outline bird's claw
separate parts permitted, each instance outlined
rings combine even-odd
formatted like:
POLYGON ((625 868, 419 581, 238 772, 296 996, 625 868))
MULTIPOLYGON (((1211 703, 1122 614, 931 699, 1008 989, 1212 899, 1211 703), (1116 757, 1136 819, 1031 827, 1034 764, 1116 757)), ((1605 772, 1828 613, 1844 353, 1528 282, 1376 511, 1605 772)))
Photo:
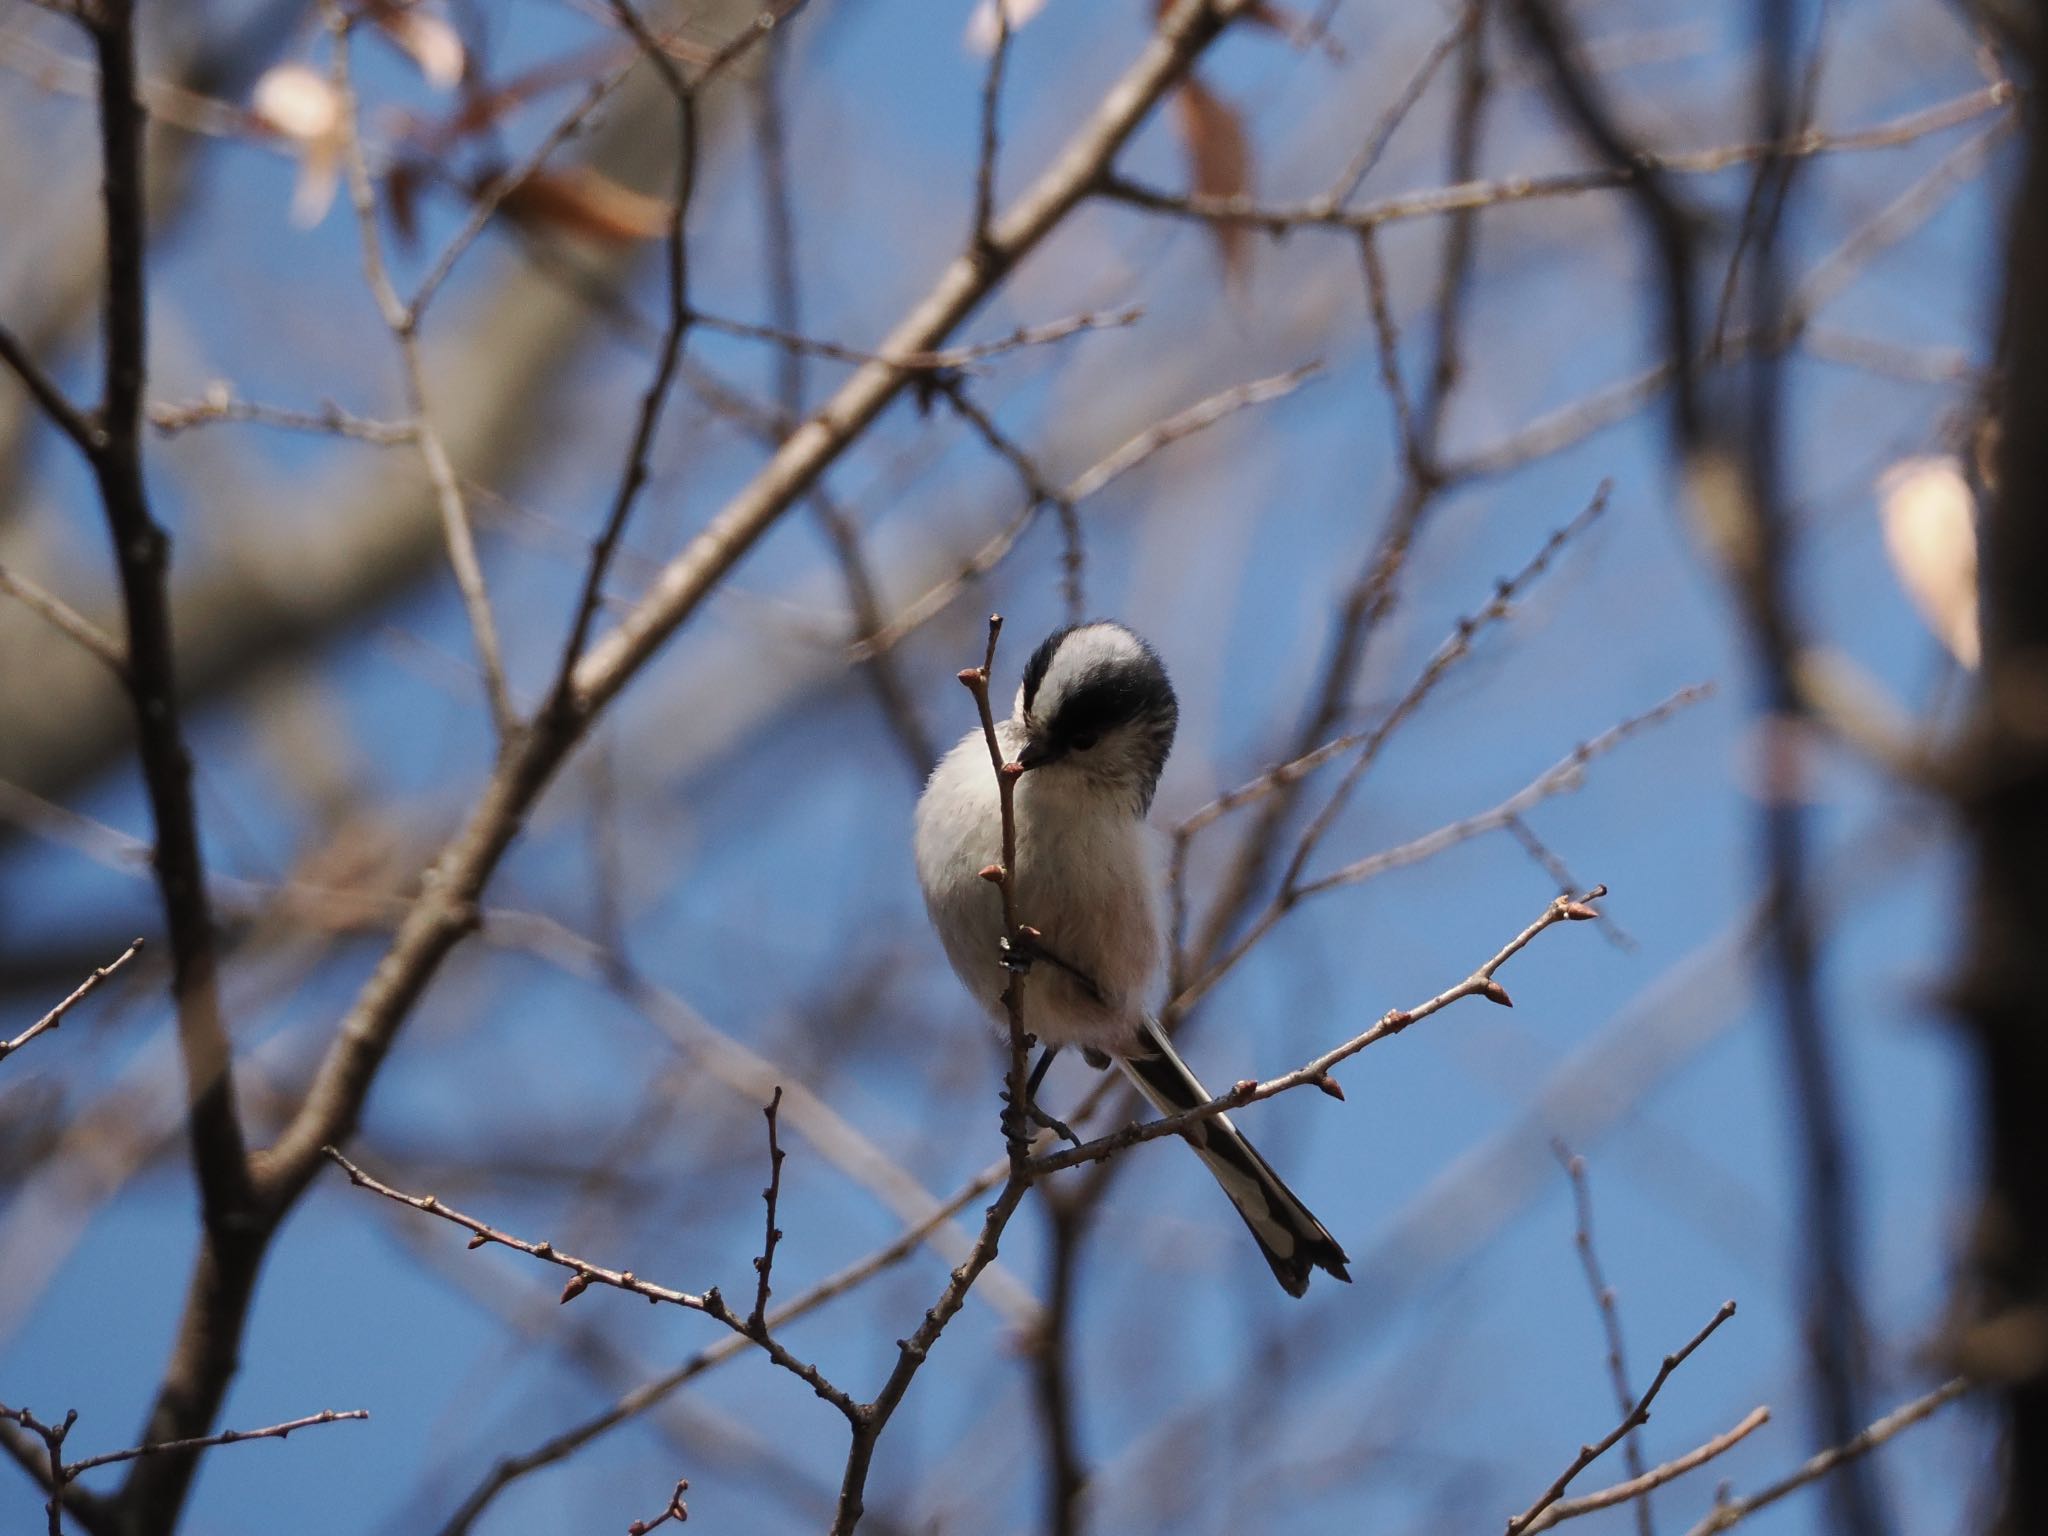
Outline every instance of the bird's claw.
POLYGON ((1031 947, 1029 939, 1020 938, 1014 945, 1007 935, 998 940, 999 954, 999 963, 1006 971, 1019 976, 1030 974, 1037 954, 1031 947))
POLYGON ((1075 1146, 1081 1145, 1081 1139, 1066 1123, 1042 1109, 1033 1101, 1028 1107, 1029 1116, 1037 1124, 1052 1131, 1061 1138, 1075 1146))

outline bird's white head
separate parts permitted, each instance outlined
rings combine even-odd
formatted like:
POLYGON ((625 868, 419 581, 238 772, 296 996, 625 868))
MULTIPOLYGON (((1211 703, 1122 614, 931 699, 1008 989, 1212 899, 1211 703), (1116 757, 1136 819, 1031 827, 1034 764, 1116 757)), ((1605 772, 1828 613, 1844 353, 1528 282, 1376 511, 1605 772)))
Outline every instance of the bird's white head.
POLYGON ((1027 664, 1012 712, 1026 734, 1018 759, 1030 773, 1075 787, 1128 796, 1139 815, 1149 807, 1178 725, 1177 699, 1158 656, 1142 638, 1118 623, 1099 621, 1057 630, 1038 647, 1027 664))

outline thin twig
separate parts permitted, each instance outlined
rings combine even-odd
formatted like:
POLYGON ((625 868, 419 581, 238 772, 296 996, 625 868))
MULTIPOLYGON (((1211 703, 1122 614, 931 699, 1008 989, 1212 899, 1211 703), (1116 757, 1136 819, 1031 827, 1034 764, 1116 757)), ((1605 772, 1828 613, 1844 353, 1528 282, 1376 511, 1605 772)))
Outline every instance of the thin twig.
POLYGON ((1400 339, 1392 317, 1388 281, 1372 230, 1360 230, 1357 243, 1367 288, 1381 379, 1394 411, 1398 444, 1411 475, 1426 475, 1433 473, 1423 460, 1423 446, 1418 438, 1409 395, 1402 377, 1399 355, 1400 339))
MULTIPOLYGON (((462 229, 444 248, 406 306, 415 326, 456 264, 497 213, 506 199, 542 170, 555 151, 581 128, 592 112, 622 85, 645 51, 637 42, 607 71, 588 86, 583 97, 564 114, 518 166, 494 179, 475 193, 471 211, 462 229)), ((759 13, 703 63, 695 84, 701 86, 771 35, 778 25, 804 4, 806 0, 779 0, 759 13)), ((665 59, 676 56, 682 25, 659 35, 655 45, 665 59)))
POLYGON ((1044 1202, 1049 1220, 1046 1302, 1043 1324, 1029 1344, 1034 1390, 1043 1437, 1047 1536, 1078 1536, 1082 1528, 1080 1508, 1089 1475, 1080 1447, 1075 1418, 1075 1297, 1077 1273, 1088 1210, 1068 1194, 1047 1189, 1044 1202))
POLYGON ((749 322, 697 310, 692 312, 693 322, 703 328, 731 336, 770 343, 782 349, 855 365, 876 364, 919 374, 970 369, 974 364, 1012 351, 1059 342, 1078 334, 1129 327, 1143 318, 1143 307, 1135 305, 1109 311, 1088 311, 1047 322, 1022 326, 1007 334, 979 342, 938 349, 914 349, 896 352, 864 350, 826 339, 812 337, 786 327, 749 322))
POLYGON ((989 230, 995 204, 1001 94, 1012 33, 1008 0, 994 0, 996 32, 985 75, 981 98, 979 151, 974 191, 973 221, 969 239, 970 254, 979 257, 989 249, 989 230))
MULTIPOLYGON (((705 1348, 675 1370, 637 1386, 603 1410, 527 1451, 501 1460, 440 1529, 436 1536, 465 1536, 503 1488, 533 1472, 562 1461, 593 1440, 660 1403, 689 1382, 744 1352, 749 1341, 735 1334, 705 1348)), ((1007 1156, 989 1165, 922 1220, 908 1226, 895 1240, 825 1279, 795 1299, 775 1309, 767 1321, 772 1328, 794 1320, 852 1290, 916 1252, 936 1229, 1007 1177, 1007 1156)))
POLYGON ((1758 1406, 1732 1427, 1684 1454, 1623 1482, 1587 1495, 1556 1501, 1527 1528, 1526 1536, 1533 1536, 1566 1520, 1631 1501, 1640 1501, 1651 1491, 1715 1459, 1771 1420, 1769 1407, 1758 1406))
MULTIPOLYGON (((1618 1409, 1627 1415, 1634 1397, 1627 1370, 1624 1337, 1613 1290, 1606 1281, 1594 1240, 1591 1193, 1583 1158, 1574 1153, 1561 1138, 1553 1138, 1553 1149, 1572 1186, 1576 1219, 1574 1243, 1607 1342, 1606 1361, 1618 1409)), ((1646 1469, 1639 1434, 1633 1429, 1623 1439, 1624 1458, 1631 1482, 1643 1479, 1646 1469)), ((1654 1524, 1646 1487, 1634 1505, 1639 1536, 1653 1536, 1654 1524)))
MULTIPOLYGON (((894 657, 880 651, 860 656, 859 649, 883 624, 882 599, 854 517, 837 503, 822 478, 806 499, 838 563, 852 623, 849 640, 863 675, 915 781, 921 784, 937 754, 912 693, 894 657)), ((766 49, 755 82, 765 259, 762 264, 770 314, 776 326, 791 333, 801 329, 802 311, 794 201, 791 194, 782 81, 786 50, 766 49)), ((806 417, 806 353, 790 346, 780 351, 775 372, 775 409, 754 413, 746 427, 772 451, 780 448, 806 417)))
MULTIPOLYGON (((1084 553, 1077 507, 1064 488, 1055 486, 1029 453, 1016 443, 970 395, 965 379, 958 372, 933 376, 934 391, 981 437, 990 449, 1013 467, 1027 500, 1012 528, 1019 533, 1045 506, 1053 508, 1061 527, 1062 594, 1068 623, 1079 623, 1084 615, 1083 584, 1084 553)), ((1003 548, 1009 545, 998 536, 1003 548)))
POLYGON ((38 1419, 26 1409, 9 1409, 0 1404, 0 1432, 10 1423, 32 1432, 43 1444, 39 1455, 32 1443, 7 1432, 0 1442, 44 1488, 50 1496, 45 1506, 48 1536, 63 1536, 63 1520, 66 1485, 62 1456, 63 1442, 79 1417, 76 1408, 69 1410, 60 1424, 50 1425, 38 1419))
POLYGON ((1108 178, 1100 190, 1105 196, 1158 213, 1207 222, 1247 226, 1276 233, 1295 228, 1365 229, 1407 220, 1637 186, 1646 172, 1705 176, 1777 155, 1796 158, 1893 148, 2011 107, 2018 95, 2011 82, 2000 82, 1863 129, 1803 133, 1782 144, 1740 143, 1693 151, 1639 154, 1640 170, 1604 166, 1564 172, 1461 181, 1436 188, 1396 195, 1346 208, 1330 193, 1296 204, 1260 204, 1246 197, 1170 193, 1119 175, 1108 178))
POLYGON ((628 1526, 628 1536, 640 1536, 672 1520, 680 1523, 687 1520, 688 1513, 683 1496, 689 1487, 688 1479, 680 1479, 676 1483, 669 1502, 660 1515, 651 1520, 636 1520, 628 1526))
POLYGON ((1972 1384, 1967 1378, 1956 1377, 1880 1419, 1844 1443, 1816 1454, 1792 1473, 1751 1496, 1719 1503, 1708 1516, 1692 1527, 1686 1536, 1712 1536, 1737 1524, 1755 1512, 1816 1481, 1848 1462, 1853 1462, 1968 1392, 1972 1384))
POLYGON ((1543 913, 1465 979, 1431 998, 1408 1008, 1389 1010, 1369 1028, 1292 1071, 1266 1081, 1242 1080, 1228 1091, 1188 1110, 1129 1126, 1090 1141, 1032 1159, 1028 1169, 1034 1178, 1082 1164, 1099 1161, 1124 1148, 1181 1132, 1204 1119, 1308 1085, 1332 1092, 1331 1069, 1377 1042, 1394 1035, 1466 997, 1483 996, 1503 1006, 1512 1006, 1507 993, 1494 974, 1544 930, 1561 922, 1589 920, 1598 914, 1592 904, 1607 893, 1605 886, 1596 886, 1578 898, 1560 896, 1548 904, 1543 913))
POLYGON ((695 92, 656 41, 629 0, 610 0, 610 7, 662 79, 675 104, 677 142, 674 192, 668 215, 665 245, 665 276, 669 312, 652 377, 644 393, 622 476, 601 532, 593 544, 578 603, 545 708, 551 714, 562 715, 574 709, 573 676, 582 657, 601 597, 603 582, 631 512, 648 477, 653 439, 675 378, 690 324, 686 223, 695 188, 698 141, 695 92))
POLYGON ((1676 1352, 1665 1356, 1651 1384, 1617 1426, 1599 1441, 1582 1447, 1571 1463, 1523 1513, 1507 1520, 1506 1536, 1522 1536, 1544 1512, 1561 1498, 1569 1482, 1647 1418, 1650 1406, 1670 1376, 1699 1346, 1736 1312, 1736 1303, 1732 1300, 1724 1302, 1707 1324, 1676 1352))
POLYGON ((128 677, 127 660, 120 642, 83 614, 49 591, 0 564, 0 588, 76 643, 109 669, 118 680, 126 684, 128 677))
MULTIPOLYGON (((1455 215, 1441 240, 1431 357, 1419 401, 1409 413, 1412 429, 1403 442, 1403 481, 1365 558, 1336 607, 1321 676, 1294 732, 1290 755, 1299 756, 1329 738, 1349 713, 1350 697, 1372 641, 1395 606, 1410 552, 1449 484, 1438 467, 1442 426, 1460 377, 1460 341, 1468 314, 1478 226, 1475 213, 1455 215)), ((1209 962, 1243 924, 1265 879, 1298 796, 1292 786, 1282 785, 1242 831, 1191 947, 1187 937, 1188 911, 1185 885, 1173 888, 1168 974, 1171 990, 1182 992, 1189 974, 1213 968, 1209 962)), ((1476 172, 1487 105, 1491 96, 1484 9, 1475 7, 1470 28, 1463 37, 1458 99, 1454 110, 1447 173, 1461 182, 1476 172)), ((1388 366, 1391 327, 1382 296, 1377 332, 1384 368, 1388 366)), ((1170 1012, 1163 1021, 1171 1030, 1180 1015, 1170 1012)))
POLYGON ((747 1322, 725 1304, 716 1286, 702 1293, 685 1292, 641 1279, 631 1271, 610 1269, 558 1250, 549 1240, 532 1241, 491 1226, 448 1205, 433 1196, 408 1194, 374 1178, 332 1146, 323 1149, 324 1155, 342 1169, 354 1185, 421 1212, 441 1218, 472 1233, 471 1250, 495 1243, 572 1272, 560 1298, 563 1303, 573 1300, 594 1283, 632 1293, 653 1302, 676 1305, 714 1318, 755 1343, 779 1366, 800 1378, 820 1397, 852 1419, 858 1406, 815 1367, 791 1354, 765 1328, 758 1334, 749 1331, 747 1322))
MULTIPOLYGON (((1373 620, 1372 591, 1390 594, 1389 583, 1405 556, 1405 536, 1390 528, 1346 602, 1318 701, 1306 723, 1316 745, 1195 812, 1176 829, 1169 872, 1172 1016, 1177 1018, 1230 970, 1309 893, 1303 881, 1307 861, 1364 775, 1402 725, 1415 714, 1452 667, 1469 655, 1482 630, 1505 619, 1526 588, 1546 571, 1554 557, 1604 512, 1610 487, 1603 483, 1583 510, 1550 536, 1519 572, 1497 582, 1486 605, 1460 621, 1399 700, 1368 729, 1322 740, 1324 722, 1335 717, 1373 620), (1192 836, 1229 810, 1262 799, 1266 805, 1241 836, 1236 854, 1194 946, 1188 945, 1186 867, 1192 836), (1318 766, 1355 747, 1358 753, 1339 784, 1297 841, 1276 892, 1229 947, 1212 960, 1224 936, 1240 918, 1275 851, 1275 836, 1295 800, 1299 783, 1318 766)), ((1414 488, 1403 505, 1419 515, 1428 497, 1414 488)))
POLYGON ((151 1443, 88 1458, 65 1465, 66 1478, 74 1478, 81 1473, 97 1467, 165 1453, 186 1452, 262 1439, 286 1439, 293 1432, 305 1428, 345 1421, 367 1421, 371 1414, 365 1409, 331 1410, 252 1430, 230 1430, 206 1436, 174 1441, 151 1443))
POLYGON ((845 1469, 831 1536, 850 1536, 864 1512, 864 1490, 876 1442, 948 1324, 957 1315, 978 1275, 996 1256, 1000 1238, 1028 1188, 1030 1182, 1013 1170, 986 1214, 983 1229, 968 1260, 952 1272, 942 1293, 910 1337, 898 1342, 898 1361, 877 1397, 861 1409, 845 1469))
POLYGON ((1478 13, 1477 0, 1465 0, 1450 26, 1440 35, 1372 126, 1358 152, 1325 195, 1334 206, 1346 205, 1379 161, 1393 135, 1414 108, 1445 59, 1475 25, 1478 13))
POLYGON ((349 438, 378 446, 401 446, 418 441, 417 423, 386 421, 363 417, 325 401, 317 411, 303 411, 236 399, 222 388, 208 391, 203 399, 187 404, 159 401, 149 407, 150 424, 163 436, 173 436, 199 426, 217 423, 244 423, 349 438))
POLYGON ((90 459, 99 454, 105 446, 105 434, 102 428, 76 407, 35 359, 23 342, 8 327, 0 326, 0 358, 15 372, 43 412, 90 459))
POLYGON ((999 565, 1045 504, 1077 504, 1138 467, 1165 448, 1203 430, 1239 410, 1285 397, 1322 369, 1319 361, 1222 390, 1140 431, 1083 472, 1059 492, 1042 497, 1032 488, 1036 471, 1020 452, 1013 455, 989 440, 1026 478, 1028 502, 1015 518, 965 561, 959 571, 915 598, 855 653, 857 659, 894 646, 948 607, 967 587, 999 565))
POLYGON ((58 1028, 67 1013, 106 980, 130 961, 144 946, 145 939, 138 937, 113 961, 94 970, 79 986, 35 1023, 11 1040, 0 1041, 0 1060, 24 1046, 41 1034, 58 1028))
POLYGON ((118 1519, 118 1500, 71 1486, 81 1474, 99 1467, 171 1454, 190 1456, 208 1448, 261 1439, 284 1439, 296 1430, 334 1422, 369 1419, 368 1410, 327 1410, 295 1420, 258 1429, 148 1443, 67 1463, 62 1455, 64 1445, 79 1416, 76 1409, 69 1410, 60 1424, 46 1424, 25 1408, 10 1408, 0 1403, 0 1446, 16 1459, 50 1495, 45 1506, 48 1536, 62 1536, 63 1518, 67 1512, 94 1536, 107 1536, 129 1528, 118 1519), (32 1442, 15 1435, 10 1425, 27 1430, 43 1443, 40 1455, 32 1451, 32 1442))
POLYGON ((1505 827, 1544 800, 1575 791, 1584 783, 1584 767, 1643 731, 1663 723, 1680 711, 1713 694, 1713 684, 1696 684, 1680 690, 1649 709, 1624 720, 1584 742, 1521 789, 1492 808, 1438 828, 1406 842, 1359 859, 1298 888, 1302 899, 1342 886, 1352 885, 1421 861, 1473 837, 1505 827))
POLYGON ((1001 996, 1008 1022, 1009 1066, 1003 1125, 1014 1177, 1021 1174, 1030 1149, 1025 1087, 1026 1058, 1031 1042, 1023 1017, 1024 946, 1015 897, 1016 845, 1015 787, 1023 768, 1009 761, 999 740, 990 697, 992 669, 1003 621, 1000 615, 989 616, 985 654, 981 666, 962 670, 957 677, 973 696, 997 786, 1002 863, 980 872, 998 891, 1002 913, 1004 959, 1008 965, 1006 984, 1001 996))
POLYGON ((365 280, 399 355, 412 431, 434 493, 451 568, 469 621, 495 730, 501 742, 509 737, 517 722, 507 683, 499 637, 477 551, 465 493, 429 407, 424 366, 418 344, 418 311, 399 298, 383 256, 374 188, 360 135, 359 108, 350 73, 351 18, 337 0, 322 0, 333 42, 331 81, 337 101, 340 148, 358 228, 365 280))
POLYGON ((765 1210, 765 1233, 762 1254, 755 1264, 758 1278, 755 1302, 747 1322, 747 1331, 755 1336, 765 1335, 767 1327, 767 1308, 771 1290, 771 1274, 776 1245, 783 1234, 776 1224, 784 1154, 780 1147, 777 1132, 777 1116, 781 1105, 783 1089, 778 1085, 770 1102, 764 1109, 770 1152, 770 1179, 763 1191, 765 1210))

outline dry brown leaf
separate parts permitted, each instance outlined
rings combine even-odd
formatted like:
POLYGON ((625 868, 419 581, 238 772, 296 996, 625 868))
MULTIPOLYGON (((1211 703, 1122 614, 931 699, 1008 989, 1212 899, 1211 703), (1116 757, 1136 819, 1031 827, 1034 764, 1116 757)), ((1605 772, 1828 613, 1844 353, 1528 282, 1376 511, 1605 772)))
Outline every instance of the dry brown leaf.
POLYGON ((297 62, 274 65, 256 81, 250 102, 257 119, 266 127, 284 137, 303 142, 330 139, 337 133, 340 121, 340 103, 328 78, 309 66, 297 62))
POLYGON ((635 52, 634 44, 605 42, 576 50, 536 66, 493 88, 484 88, 472 75, 460 106, 437 122, 413 124, 407 137, 425 154, 443 153, 466 138, 497 123, 504 116, 538 96, 569 85, 587 82, 613 72, 635 52))
POLYGON ((417 0, 374 0, 367 7, 367 15, 397 46, 414 60, 429 83, 441 88, 451 88, 463 79, 467 65, 467 54, 458 32, 438 11, 417 0))
POLYGON ((1878 480, 1879 510, 1887 554, 1896 576, 1923 621, 1963 667, 1976 669, 1980 657, 1975 500, 1958 460, 1948 455, 1906 459, 1890 467, 1878 480))
POLYGON ((300 173, 295 186, 291 211, 292 223, 305 228, 318 223, 330 207, 338 185, 341 138, 341 111, 339 98, 327 78, 310 67, 296 62, 274 66, 259 78, 252 92, 251 109, 255 120, 268 130, 292 142, 300 162, 300 173))
POLYGON ((401 245, 409 249, 417 246, 419 193, 426 178, 425 168, 415 160, 400 160, 391 165, 384 178, 384 208, 394 233, 401 245))
MULTIPOLYGON (((620 242, 658 239, 667 233, 672 209, 666 201, 637 192, 584 165, 557 170, 542 169, 527 177, 504 196, 499 207, 509 217, 528 225, 605 241, 620 242)), ((478 190, 490 185, 487 179, 478 190)))
MULTIPOLYGON (((1191 76, 1175 94, 1177 118, 1189 159, 1191 184, 1199 195, 1222 198, 1248 196, 1251 189, 1251 152, 1240 114, 1197 79, 1191 76)), ((1234 288, 1242 284, 1249 265, 1251 231, 1242 225, 1216 224, 1212 226, 1227 281, 1234 288)))

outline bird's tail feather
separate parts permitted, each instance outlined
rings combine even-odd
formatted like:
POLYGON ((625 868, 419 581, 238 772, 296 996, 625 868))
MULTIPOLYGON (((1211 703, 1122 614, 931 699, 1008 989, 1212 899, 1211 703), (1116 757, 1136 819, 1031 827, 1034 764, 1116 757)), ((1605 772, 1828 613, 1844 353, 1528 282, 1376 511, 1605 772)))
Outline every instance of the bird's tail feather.
MULTIPOLYGON (((1254 1236, 1281 1286, 1296 1297, 1303 1295, 1315 1266, 1348 1283, 1345 1252, 1224 1114, 1193 1123, 1183 1134, 1206 1164, 1254 1236)), ((1208 1102, 1212 1097, 1180 1058, 1156 1023, 1147 1019, 1140 1054, 1117 1058, 1125 1073, 1160 1115, 1176 1114, 1208 1102)))

